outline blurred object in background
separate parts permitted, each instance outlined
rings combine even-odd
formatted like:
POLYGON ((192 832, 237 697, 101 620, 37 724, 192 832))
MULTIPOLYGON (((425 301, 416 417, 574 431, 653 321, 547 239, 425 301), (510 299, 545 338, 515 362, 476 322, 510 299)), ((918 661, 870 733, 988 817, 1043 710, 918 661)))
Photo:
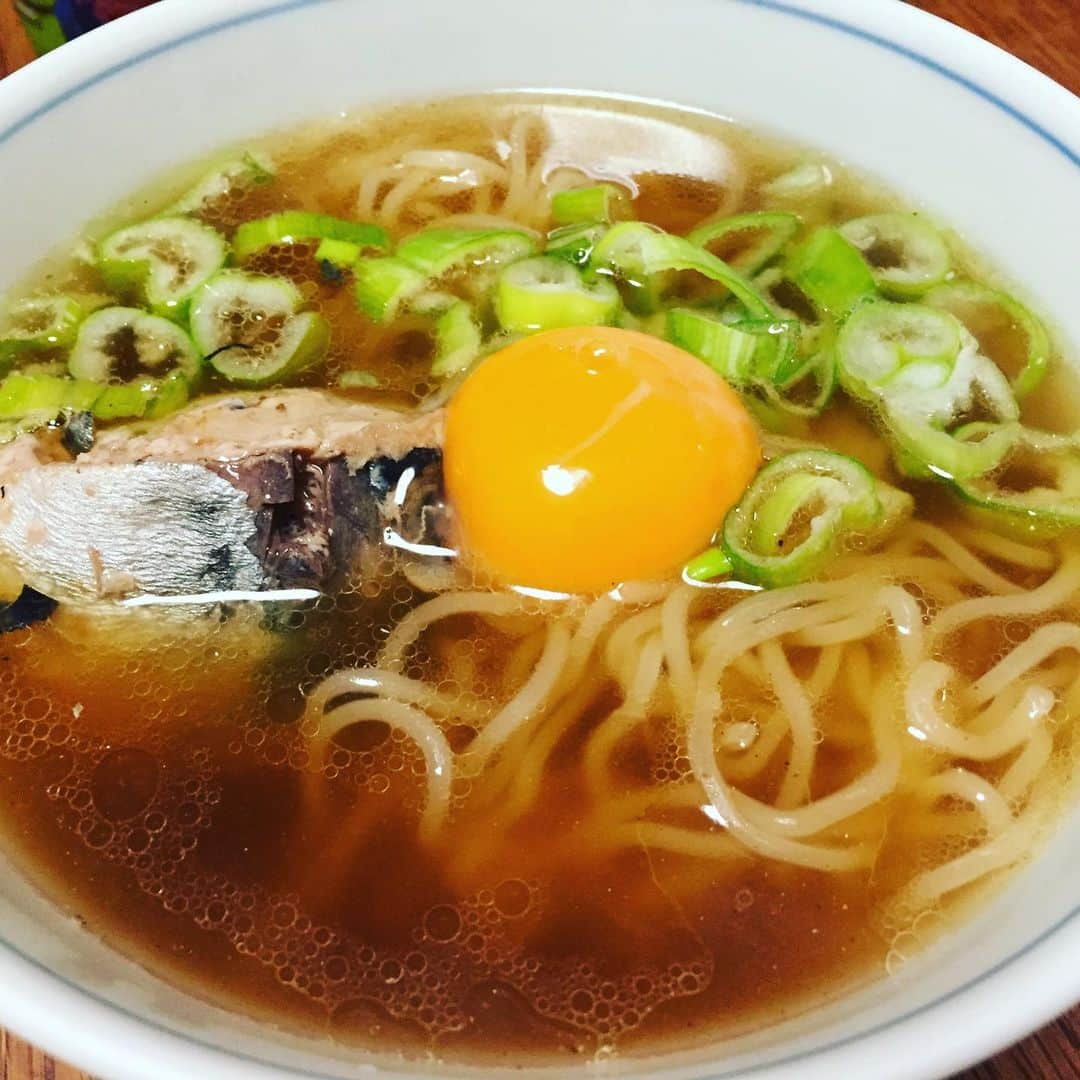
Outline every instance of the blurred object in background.
POLYGON ((14 0, 14 6, 21 19, 35 51, 42 54, 85 32, 137 9, 147 6, 155 0, 14 0))

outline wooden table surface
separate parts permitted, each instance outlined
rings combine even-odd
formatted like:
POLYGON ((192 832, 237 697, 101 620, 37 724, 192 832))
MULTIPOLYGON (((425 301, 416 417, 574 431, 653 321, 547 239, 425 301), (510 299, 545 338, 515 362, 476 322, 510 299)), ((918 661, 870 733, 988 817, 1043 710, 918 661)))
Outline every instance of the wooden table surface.
MULTIPOLYGON (((992 41, 1050 75, 1073 92, 1080 95, 1080 0, 912 0, 915 6, 948 19, 992 41)), ((960 1075, 957 1080, 1080 1080, 1080 1006, 1009 1050, 960 1075)), ((0 1031, 0 1080, 92 1080, 86 1074, 56 1060, 7 1032, 0 1031)), ((10 0, 0 0, 0 77, 34 58, 14 15, 10 0)), ((883 3, 887 0, 864 0, 868 3, 883 3)))

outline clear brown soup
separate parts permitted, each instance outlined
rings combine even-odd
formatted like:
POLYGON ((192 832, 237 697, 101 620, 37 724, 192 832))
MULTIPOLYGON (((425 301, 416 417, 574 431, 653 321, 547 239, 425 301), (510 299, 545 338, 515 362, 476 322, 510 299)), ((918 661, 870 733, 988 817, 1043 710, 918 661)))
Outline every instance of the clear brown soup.
MULTIPOLYGON (((612 843, 612 829, 632 829, 647 816, 608 817, 582 764, 590 737, 620 703, 620 689, 600 664, 589 665, 561 716, 548 716, 553 740, 537 776, 514 777, 512 755, 456 790, 449 825, 434 846, 418 842, 416 822, 424 791, 423 759, 411 743, 373 721, 340 734, 324 759, 301 726, 305 696, 329 673, 374 662, 389 630, 428 595, 403 560, 388 554, 376 574, 308 604, 234 606, 209 612, 79 611, 62 607, 48 622, 0 638, 0 801, 5 845, 41 886, 100 936, 180 987, 240 1012, 363 1047, 462 1060, 568 1060, 700 1043, 777 1021, 890 969, 915 947, 908 932, 920 910, 897 914, 894 900, 913 875, 974 847, 984 837, 968 805, 919 799, 919 781, 945 761, 912 748, 893 791, 860 814, 851 827, 878 845, 870 867, 828 873, 744 853, 728 858, 700 858, 640 842, 612 843)), ((697 115, 551 100, 554 127, 530 126, 524 151, 532 162, 563 138, 567 154, 582 154, 601 108, 606 142, 650 167, 618 178, 633 185, 635 215, 680 234, 711 215, 775 206, 762 185, 808 158, 805 152, 697 115), (686 175, 664 147, 665 124, 705 150, 684 160, 728 160, 725 175, 686 175), (631 125, 644 116, 660 125, 653 142, 631 125)), ((401 110, 265 140, 278 166, 276 181, 231 198, 205 218, 223 231, 278 209, 301 207, 354 218, 365 170, 419 148, 453 148, 496 160, 495 144, 517 115, 543 107, 533 98, 476 100, 401 110)), ((259 256, 252 267, 293 277, 332 322, 331 358, 307 383, 332 385, 349 369, 373 372, 381 388, 351 392, 373 401, 410 406, 432 391, 429 342, 415 321, 376 328, 356 310, 350 289, 321 276, 308 248, 259 256)), ((448 694, 493 707, 521 686, 537 656, 530 635, 545 619, 538 605, 523 614, 527 627, 467 614, 445 620, 423 636, 408 670, 448 694)), ((895 665, 891 635, 882 627, 834 678, 816 709, 820 736, 810 793, 818 798, 850 782, 874 760, 858 673, 895 665)), ((688 781, 685 748, 669 710, 661 709, 611 753, 606 799, 613 803, 688 781)), ((987 619, 946 641, 939 657, 973 677, 1051 615, 987 619)), ((848 406, 794 432, 853 454, 898 483, 872 423, 848 406)), ((811 221, 841 221, 897 201, 838 165, 828 198, 797 208, 811 221)), ((1040 805, 1060 802, 1077 735, 1065 670, 1050 757, 1037 782, 1040 805)), ((1033 589, 1074 549, 1071 541, 1039 546, 1028 567, 983 550, 979 559, 1017 587, 1033 589)), ((1065 376, 1056 374, 1023 406, 1028 421, 1066 429, 1065 376)), ((397 234, 473 209, 465 189, 415 213, 409 201, 390 224, 397 234)), ((917 519, 963 537, 970 527, 942 495, 916 485, 917 519)), ((767 803, 788 766, 783 741, 764 767, 736 785, 767 803)), ((764 704, 735 678, 725 721, 753 721, 764 704)), ((183 186, 175 179, 120 211, 128 219, 146 214, 183 186)), ((821 650, 791 644, 787 660, 798 677, 811 679, 821 650)), ((53 265, 51 284, 96 286, 85 267, 53 265)), ((994 784, 1015 759, 956 762, 994 784)), ((700 826, 700 809, 684 804, 649 820, 700 826)), ((707 619, 739 601, 720 593, 703 598, 696 618, 707 619)), ((972 896, 961 888, 930 906, 950 919, 972 896)), ((911 532, 905 555, 944 560, 911 532)), ((603 177, 610 159, 560 160, 603 177)), ((532 207, 523 224, 546 228, 546 204, 532 207)), ((983 592, 962 574, 952 583, 964 599, 983 592)), ((469 738, 463 722, 445 726, 451 743, 469 738)), ((941 599, 920 593, 929 614, 941 599)))

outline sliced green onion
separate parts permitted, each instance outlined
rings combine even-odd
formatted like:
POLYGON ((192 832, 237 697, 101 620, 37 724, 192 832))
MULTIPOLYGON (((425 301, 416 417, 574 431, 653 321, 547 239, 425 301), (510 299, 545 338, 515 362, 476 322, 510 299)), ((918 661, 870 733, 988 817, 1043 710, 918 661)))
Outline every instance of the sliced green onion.
POLYGON ((599 221, 563 226, 548 232, 545 248, 545 254, 562 259, 580 267, 587 265, 596 245, 607 230, 607 226, 599 221))
POLYGON ((831 171, 826 165, 816 162, 805 162, 763 184, 763 192, 771 197, 798 202, 806 201, 822 195, 832 186, 833 179, 831 171))
POLYGON ((646 315, 637 315, 623 307, 616 315, 614 325, 622 329, 633 330, 653 336, 662 338, 666 337, 667 317, 667 311, 659 311, 646 315))
POLYGON ((835 229, 828 227, 819 227, 790 252, 783 273, 813 305, 821 317, 846 318, 859 303, 876 295, 876 287, 872 273, 858 250, 835 229))
POLYGON ((1012 448, 1014 440, 1014 424, 988 425, 984 436, 978 440, 962 437, 956 432, 950 432, 916 414, 885 411, 884 420, 896 451, 896 459, 901 472, 916 479, 965 480, 985 474, 997 468, 1012 448))
POLYGON ((826 346, 818 349, 782 379, 775 379, 762 383, 767 401, 783 411, 796 416, 813 417, 820 416, 831 400, 837 384, 837 373, 834 349, 826 346))
POLYGON ((341 374, 338 380, 338 386, 344 389, 374 389, 380 385, 379 379, 371 372, 363 370, 350 370, 341 374))
POLYGON ((939 425, 953 424, 974 407, 991 410, 996 421, 1015 420, 1020 414, 1012 390, 997 365, 978 351, 978 344, 953 315, 924 305, 879 301, 862 306, 844 326, 837 341, 841 383, 856 397, 882 399, 890 412, 902 411, 939 425))
POLYGON ((267 247, 329 239, 349 242, 361 248, 385 251, 389 248, 389 238, 385 230, 376 225, 349 221, 324 214, 305 211, 289 210, 239 225, 233 238, 233 248, 236 259, 242 260, 267 247))
POLYGON ((191 306, 191 329, 196 344, 216 371, 230 381, 250 385, 259 385, 284 379, 318 362, 325 354, 329 341, 329 327, 325 319, 316 313, 299 311, 304 299, 298 288, 286 279, 251 274, 235 270, 224 270, 206 283, 193 298, 191 306))
POLYGON ((869 265, 878 288, 887 295, 902 299, 920 296, 944 281, 950 269, 950 254, 944 239, 936 229, 914 213, 883 213, 854 219, 839 227, 840 234, 860 251, 869 265))
MULTIPOLYGON (((1039 538, 1050 537, 1080 526, 1080 442, 1075 438, 1027 429, 1017 425, 1014 430, 1011 446, 994 470, 983 475, 958 480, 954 486, 960 496, 986 525, 1039 538)), ((958 437, 969 437, 981 433, 970 430, 980 425, 971 425, 957 433, 958 437)))
POLYGON ((787 276, 813 304, 821 317, 846 318, 859 303, 877 294, 873 275, 858 250, 835 229, 821 226, 794 249, 788 257, 785 270, 787 276))
POLYGON ((841 384, 854 396, 865 401, 884 394, 890 386, 926 389, 935 389, 945 385, 960 353, 962 344, 962 327, 952 316, 921 305, 880 301, 863 305, 849 318, 840 333, 838 344, 841 384))
POLYGON ((600 278, 587 283, 577 268, 567 262, 547 256, 539 256, 510 264, 500 272, 496 288, 495 310, 501 326, 511 333, 526 333, 563 327, 610 324, 618 312, 620 301, 618 290, 609 279, 600 278))
MULTIPOLYGON (((787 276, 784 269, 778 265, 772 265, 752 278, 754 286, 769 304, 777 317, 798 321, 806 328, 815 325, 822 325, 833 320, 822 320, 815 306, 787 276)), ((733 311, 737 306, 730 301, 725 306, 725 313, 733 311)))
POLYGON ((190 396, 190 382, 179 372, 174 372, 156 382, 149 397, 144 415, 149 418, 158 418, 175 412, 187 404, 190 396))
POLYGON ((428 283, 428 276, 396 257, 364 258, 354 264, 355 294, 357 305, 368 317, 377 322, 389 322, 397 315, 402 305, 422 291, 428 283))
POLYGON ((146 375, 160 377, 174 370, 180 371, 187 379, 194 379, 200 370, 201 360, 192 339, 173 322, 138 309, 126 307, 106 307, 87 317, 80 325, 75 343, 68 358, 68 369, 74 377, 98 383, 127 382, 146 375))
POLYGON ((806 364, 800 349, 803 328, 798 319, 773 319, 741 320, 733 324, 736 328, 755 334, 759 340, 759 347, 755 360, 755 376, 760 381, 778 387, 786 385, 803 370, 806 364))
POLYGON ((325 238, 320 243, 315 253, 316 260, 320 262, 326 262, 340 269, 348 269, 359 259, 363 250, 361 246, 350 241, 325 238))
POLYGON ((536 241, 526 233, 507 230, 450 228, 431 228, 409 236, 398 245, 396 257, 429 279, 439 278, 450 272, 468 267, 495 266, 535 254, 537 250, 536 241))
POLYGON ((609 182, 591 185, 575 187, 556 193, 551 200, 552 220, 558 225, 567 225, 598 221, 608 223, 627 216, 628 199, 625 190, 609 182))
POLYGON ((417 297, 435 281, 450 272, 467 266, 495 268, 509 261, 535 253, 537 243, 527 234, 504 230, 439 228, 427 230, 406 238, 399 246, 397 254, 392 257, 362 259, 353 266, 357 306, 374 321, 387 322, 394 318, 403 306, 417 297))
POLYGON ((189 401, 189 382, 178 370, 162 379, 138 379, 125 383, 108 385, 98 388, 100 392, 89 409, 96 419, 105 421, 138 418, 160 418, 182 408, 189 401))
POLYGON ((161 379, 143 378, 124 383, 104 385, 100 382, 41 373, 12 372, 0 385, 0 419, 19 418, 22 430, 29 430, 51 422, 59 416, 79 412, 92 412, 96 419, 103 420, 162 416, 183 406, 188 401, 188 380, 181 371, 175 371, 161 379))
POLYGON ((702 582, 726 576, 731 572, 732 566, 731 560, 722 548, 714 546, 709 548, 694 558, 687 562, 683 568, 682 576, 689 581, 702 582))
POLYGON ((736 386, 745 386, 751 381, 756 367, 755 360, 761 346, 761 336, 722 321, 719 317, 702 310, 679 308, 668 309, 666 317, 666 336, 669 341, 701 359, 726 380, 736 386))
POLYGON ((109 235, 98 247, 98 263, 103 277, 110 288, 120 293, 135 289, 154 313, 180 321, 184 319, 191 294, 224 265, 229 251, 225 240, 214 230, 189 218, 176 216, 156 218, 121 229, 109 235))
POLYGON ((482 338, 470 304, 449 293, 435 292, 422 294, 410 304, 410 312, 433 318, 432 332, 435 348, 435 354, 432 364, 431 373, 441 378, 459 373, 470 367, 480 353, 482 338))
POLYGON ((476 360, 480 353, 482 342, 480 329, 475 320, 471 306, 464 301, 455 300, 436 319, 433 330, 435 342, 435 357, 431 367, 432 374, 438 377, 447 377, 467 370, 476 360))
POLYGON ((760 436, 762 456, 765 461, 769 462, 789 453, 807 450, 826 450, 825 446, 811 438, 775 433, 763 432, 760 436))
POLYGON ((779 406, 773 401, 768 399, 767 391, 760 394, 748 394, 743 396, 743 404, 764 434, 796 437, 799 432, 805 431, 805 423, 804 419, 779 406))
POLYGON ((744 277, 721 260, 685 239, 665 233, 649 225, 637 222, 625 222, 611 228, 599 242, 593 253, 592 264, 599 269, 607 269, 632 285, 641 287, 660 274, 670 271, 694 271, 725 286, 743 306, 748 317, 756 319, 773 318, 773 311, 755 287, 744 277))
POLYGON ((755 386, 772 388, 774 398, 780 388, 795 385, 806 373, 807 363, 799 354, 801 327, 797 320, 760 319, 729 322, 722 317, 702 309, 673 308, 668 310, 665 336, 673 343, 697 356, 735 386, 744 387, 755 386))
POLYGON ((747 275, 753 275, 773 259, 794 236, 801 224, 800 218, 793 213, 762 211, 741 214, 719 220, 699 227, 686 235, 689 242, 710 250, 736 270, 747 275))
POLYGON ((723 545, 738 579, 771 588, 796 584, 816 576, 854 537, 865 536, 880 525, 884 512, 873 475, 855 460, 826 450, 804 450, 774 459, 759 472, 736 507, 729 512, 723 525, 723 545))
POLYGON ((979 341, 985 353, 1009 375, 1014 394, 1020 398, 1031 392, 1042 380, 1048 368, 1051 350, 1049 335, 1041 321, 1024 305, 1008 294, 974 282, 965 281, 941 285, 925 297, 925 304, 949 312, 960 320, 979 341), (1021 334, 1025 340, 1020 363, 1008 364, 1000 349, 991 347, 988 338, 1002 330, 1021 334))
POLYGON ((8 312, 0 338, 0 363, 9 363, 27 351, 38 351, 64 347, 71 343, 81 322, 88 312, 83 303, 71 296, 30 297, 14 304, 8 312))
POLYGON ((182 375, 176 372, 162 380, 144 379, 116 385, 109 385, 102 388, 91 409, 95 418, 105 421, 143 417, 161 417, 182 407, 188 401, 188 382, 182 375))
POLYGON ((906 474, 914 477, 966 478, 994 468, 1008 447, 1007 441, 997 435, 977 444, 958 439, 949 431, 974 411, 988 413, 997 424, 1015 422, 1020 412, 1007 380, 993 362, 979 352, 977 342, 951 314, 923 305, 878 301, 860 306, 841 330, 836 348, 840 381, 849 393, 879 408, 897 453, 898 464, 906 474))
POLYGON ((730 323, 703 310, 675 308, 667 312, 666 336, 669 340, 697 356, 737 388, 753 390, 764 399, 757 404, 797 416, 819 416, 828 403, 836 386, 835 358, 831 343, 805 358, 800 351, 801 326, 796 320, 746 320, 730 323))
POLYGON ((107 386, 102 388, 91 409, 96 419, 107 420, 142 416, 146 409, 149 397, 155 387, 153 380, 143 384, 135 382, 107 386))
POLYGON ((239 158, 224 163, 206 174, 186 193, 164 210, 166 215, 183 214, 200 214, 235 191, 270 182, 274 177, 274 166, 270 159, 264 155, 246 151, 239 158))
POLYGON ((48 422, 64 411, 89 411, 103 390, 100 384, 85 380, 42 374, 29 375, 21 372, 12 372, 0 382, 0 418, 44 418, 44 422, 48 422))
POLYGON ((877 493, 882 506, 882 513, 876 524, 870 527, 862 538, 864 548, 873 548, 892 535, 901 524, 913 515, 915 507, 914 497, 906 491, 877 478, 877 493))

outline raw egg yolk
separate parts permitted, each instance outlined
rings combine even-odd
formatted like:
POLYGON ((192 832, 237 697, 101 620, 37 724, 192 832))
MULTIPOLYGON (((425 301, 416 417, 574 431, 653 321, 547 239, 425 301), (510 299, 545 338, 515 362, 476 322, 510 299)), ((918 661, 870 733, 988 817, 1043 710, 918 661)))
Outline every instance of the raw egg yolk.
POLYGON ((464 382, 448 406, 443 472, 463 543, 484 568, 505 583, 561 592, 598 594, 624 581, 666 578, 708 544, 728 509, 737 502, 759 465, 760 451, 754 424, 735 392, 700 360, 665 341, 640 333, 606 327, 581 327, 544 332, 523 339, 489 356, 464 382))

